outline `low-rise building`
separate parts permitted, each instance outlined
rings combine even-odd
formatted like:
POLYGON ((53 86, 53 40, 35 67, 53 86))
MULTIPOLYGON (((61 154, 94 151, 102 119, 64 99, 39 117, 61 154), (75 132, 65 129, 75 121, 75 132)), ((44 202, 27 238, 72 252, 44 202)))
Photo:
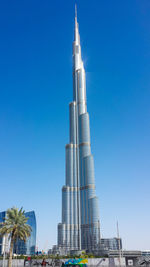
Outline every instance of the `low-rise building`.
POLYGON ((101 247, 105 249, 112 250, 121 250, 122 248, 122 239, 120 238, 101 238, 101 247))

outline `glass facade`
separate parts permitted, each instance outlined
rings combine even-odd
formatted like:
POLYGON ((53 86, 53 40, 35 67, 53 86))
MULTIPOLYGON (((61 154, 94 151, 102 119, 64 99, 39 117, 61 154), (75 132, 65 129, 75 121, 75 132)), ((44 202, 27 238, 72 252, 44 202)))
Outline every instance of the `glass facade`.
MULTIPOLYGON (((33 255, 35 254, 36 240, 36 221, 35 212, 33 211, 29 211, 31 212, 26 212, 25 215, 28 219, 27 224, 31 226, 32 231, 31 232, 31 236, 27 239, 26 243, 23 241, 18 239, 14 245, 14 253, 21 255, 33 255)), ((4 237, 2 238, 0 238, 0 255, 2 254, 4 250, 4 245, 5 247, 5 251, 10 249, 8 247, 9 245, 8 238, 4 237)), ((6 216, 6 212, 5 211, 0 213, 0 222, 2 222, 4 221, 6 216)))
POLYGON ((117 250, 122 249, 122 239, 120 238, 101 238, 101 246, 104 248, 111 250, 117 250))
POLYGON ((21 255, 33 255, 35 254, 36 242, 36 221, 35 212, 33 211, 29 211, 31 212, 26 212, 25 215, 28 219, 27 224, 30 225, 31 229, 32 229, 30 237, 27 239, 26 243, 23 241, 19 239, 18 239, 14 245, 14 253, 21 255))
MULTIPOLYGON (((3 243, 3 239, 4 238, 0 237, 0 255, 4 254, 3 253, 4 248, 3 245, 4 241, 3 243)), ((0 223, 4 222, 6 214, 5 210, 4 212, 0 212, 0 223)))
POLYGON ((72 251, 86 249, 84 250, 92 251, 100 245, 100 235, 99 212, 98 201, 95 190, 94 167, 94 161, 91 153, 90 134, 90 126, 89 115, 87 111, 86 96, 86 91, 85 72, 81 54, 80 39, 77 18, 75 18, 75 36, 73 44, 73 100, 69 105, 69 109, 70 115, 69 119, 70 125, 70 143, 66 145, 66 183, 62 190, 62 222, 58 226, 58 247, 61 249, 66 249, 66 253, 70 253, 72 251))

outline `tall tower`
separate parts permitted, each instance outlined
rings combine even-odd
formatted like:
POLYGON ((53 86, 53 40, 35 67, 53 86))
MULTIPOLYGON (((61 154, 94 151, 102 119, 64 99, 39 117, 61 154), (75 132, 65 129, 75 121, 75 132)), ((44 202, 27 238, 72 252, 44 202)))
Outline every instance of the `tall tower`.
POLYGON ((98 248, 100 241, 100 233, 99 214, 98 199, 95 193, 94 166, 93 157, 91 153, 90 134, 89 115, 87 111, 86 92, 86 88, 85 71, 81 55, 81 51, 79 29, 77 19, 77 12, 75 9, 75 27, 73 47, 73 102, 69 103, 70 123, 70 137, 69 144, 66 145, 66 182, 62 189, 62 223, 58 224, 58 247, 63 249, 68 252, 72 250, 86 250, 90 252, 98 248))

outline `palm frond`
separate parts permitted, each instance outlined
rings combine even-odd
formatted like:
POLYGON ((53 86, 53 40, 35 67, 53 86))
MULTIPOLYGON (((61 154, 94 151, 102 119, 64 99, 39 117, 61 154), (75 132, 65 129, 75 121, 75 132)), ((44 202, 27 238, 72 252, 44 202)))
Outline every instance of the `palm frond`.
POLYGON ((30 226, 27 223, 28 219, 29 218, 25 217, 25 212, 22 207, 19 211, 18 208, 13 207, 13 208, 7 210, 6 214, 6 218, 4 222, 0 224, 0 235, 2 235, 9 234, 10 238, 14 240, 14 241, 18 238, 20 238, 22 240, 26 241, 26 240, 30 235, 32 230, 30 226))

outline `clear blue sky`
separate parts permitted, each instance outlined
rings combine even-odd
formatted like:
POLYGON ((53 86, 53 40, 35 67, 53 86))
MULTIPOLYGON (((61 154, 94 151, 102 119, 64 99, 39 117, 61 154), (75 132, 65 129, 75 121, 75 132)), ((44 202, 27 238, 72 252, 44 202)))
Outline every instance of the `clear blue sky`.
MULTIPOLYGON (((47 249, 56 243, 57 231, 57 224, 61 219, 61 189, 65 180, 65 145, 69 139, 69 109, 68 105, 72 100, 72 47, 74 23, 74 0, 43 0, 21 0, 0 1, 0 147, 1 211, 13 206, 22 207, 27 211, 35 210, 37 218, 38 234, 38 248, 47 249)), ((78 16, 83 58, 87 75, 87 96, 88 110, 90 115, 92 151, 95 159, 95 174, 97 194, 100 200, 101 232, 103 237, 111 237, 116 236, 116 221, 119 220, 120 234, 123 239, 123 245, 125 249, 150 249, 150 124, 150 0, 144 0, 81 0, 77 0, 78 16)))

